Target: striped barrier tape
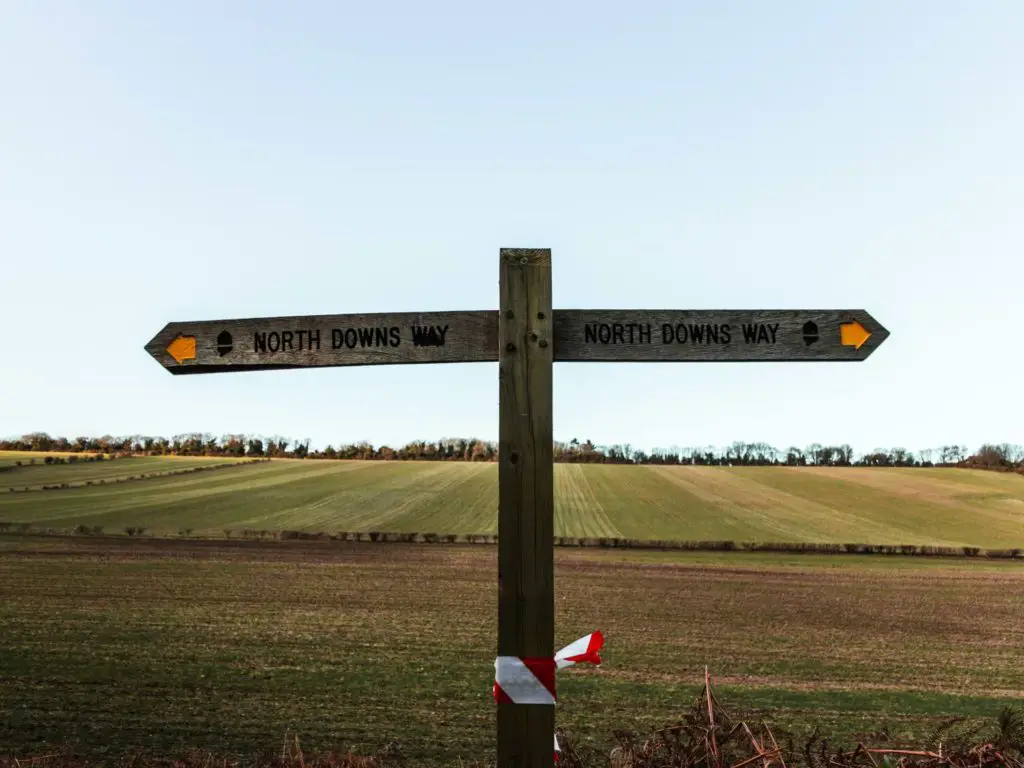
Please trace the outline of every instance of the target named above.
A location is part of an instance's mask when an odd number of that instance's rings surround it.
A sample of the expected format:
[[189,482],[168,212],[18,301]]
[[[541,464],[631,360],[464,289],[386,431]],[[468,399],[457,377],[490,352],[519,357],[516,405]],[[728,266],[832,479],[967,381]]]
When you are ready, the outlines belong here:
[[577,640],[560,650],[555,656],[556,664],[559,669],[579,663],[588,662],[600,667],[601,661],[599,652],[604,642],[603,633],[599,630]]
[[597,631],[575,641],[558,651],[553,658],[522,658],[511,656],[498,656],[494,664],[496,672],[493,693],[496,702],[523,704],[539,704],[554,705],[556,700],[555,671],[579,663],[589,662],[597,665],[601,664],[599,653],[604,641],[603,632]]
[[[511,656],[498,656],[495,662],[495,680],[492,693],[497,703],[554,705],[556,701],[555,670],[586,662],[599,666],[601,662],[599,652],[604,642],[603,633],[599,630],[577,640],[558,651],[553,658],[522,658]],[[555,761],[557,762],[560,749],[556,734],[554,738]]]
[[494,687],[494,699],[500,703],[554,705],[556,700],[555,689],[555,679],[556,663],[554,659],[532,658],[520,658],[512,656],[498,656],[495,663],[496,673]]

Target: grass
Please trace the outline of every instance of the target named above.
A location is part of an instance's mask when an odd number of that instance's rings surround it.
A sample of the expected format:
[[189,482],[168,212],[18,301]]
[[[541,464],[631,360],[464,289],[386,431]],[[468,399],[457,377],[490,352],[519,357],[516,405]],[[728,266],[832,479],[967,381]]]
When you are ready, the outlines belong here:
[[[101,759],[139,748],[167,755],[191,746],[238,754],[279,746],[285,733],[298,733],[309,752],[342,746],[366,754],[396,740],[414,765],[439,765],[493,755],[494,705],[490,697],[496,632],[496,551],[492,548],[340,543],[31,538],[0,538],[0,626],[4,627],[4,653],[0,655],[0,744],[16,754],[37,754],[68,739],[81,754]],[[714,553],[647,553],[556,550],[556,644],[561,645],[600,627],[606,633],[603,668],[582,667],[559,672],[558,725],[582,743],[608,751],[615,727],[646,732],[675,720],[703,686],[703,666],[710,666],[719,697],[739,713],[773,712],[773,724],[810,729],[812,721],[848,739],[886,724],[897,736],[924,737],[945,715],[995,716],[1004,704],[1024,705],[1024,625],[1019,618],[1024,570],[1012,564],[909,560],[843,559]]]
[[246,460],[237,458],[203,457],[133,457],[97,462],[78,461],[74,463],[47,465],[40,460],[34,465],[21,467],[12,472],[0,476],[0,486],[37,489],[47,485],[94,483],[122,481],[153,473],[161,474],[193,469],[200,467],[211,467],[235,464]]
[[[556,535],[589,537],[608,536],[640,539],[770,541],[933,545],[1008,548],[1024,546],[1024,476],[955,469],[657,467],[559,464],[555,466]],[[0,491],[0,521],[29,523],[60,530],[80,524],[102,526],[109,531],[136,524],[158,534],[186,529],[219,535],[226,529],[472,533],[497,532],[497,467],[482,463],[317,461],[276,461],[201,473],[63,490],[12,494]],[[78,483],[148,469],[185,468],[191,462],[223,463],[225,459],[122,459],[110,463],[22,468],[0,474],[0,489],[72,478]]]
[[37,464],[42,465],[46,456],[50,456],[67,458],[73,455],[81,459],[87,456],[97,455],[101,452],[90,452],[83,454],[56,451],[46,452],[20,451],[0,451],[0,467],[11,466],[15,466],[20,462],[26,466],[33,461]]

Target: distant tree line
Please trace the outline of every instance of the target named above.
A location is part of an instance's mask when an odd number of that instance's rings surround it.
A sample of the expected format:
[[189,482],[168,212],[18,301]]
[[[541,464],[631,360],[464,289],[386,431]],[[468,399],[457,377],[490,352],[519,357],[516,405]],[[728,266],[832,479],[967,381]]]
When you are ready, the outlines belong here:
[[[971,453],[965,445],[950,445],[913,451],[901,447],[881,448],[857,455],[849,445],[812,444],[803,448],[795,446],[781,449],[762,442],[734,442],[727,446],[670,447],[666,449],[638,450],[629,444],[597,445],[590,440],[553,443],[554,461],[561,463],[730,466],[837,466],[916,467],[955,466],[1024,471],[1024,446],[1013,444],[986,444]],[[39,432],[0,441],[0,450],[102,454],[130,456],[202,456],[268,458],[494,462],[498,456],[498,443],[472,438],[446,438],[434,441],[414,441],[397,448],[363,442],[331,445],[319,450],[310,450],[310,439],[295,440],[275,435],[270,437],[238,434],[218,436],[207,433],[186,433],[169,438],[145,436],[55,438]]]
[[866,466],[901,467],[969,466],[983,468],[1024,469],[1024,446],[1013,444],[985,444],[972,454],[966,445],[950,445],[913,451],[901,447],[879,448],[858,455],[849,445],[826,445],[815,443],[803,448],[795,446],[780,449],[763,442],[735,442],[725,447],[712,446],[678,447],[648,451],[636,449],[628,444],[598,446],[587,440],[582,443],[575,439],[567,443],[555,443],[555,461],[577,463],[644,464],[724,466]]

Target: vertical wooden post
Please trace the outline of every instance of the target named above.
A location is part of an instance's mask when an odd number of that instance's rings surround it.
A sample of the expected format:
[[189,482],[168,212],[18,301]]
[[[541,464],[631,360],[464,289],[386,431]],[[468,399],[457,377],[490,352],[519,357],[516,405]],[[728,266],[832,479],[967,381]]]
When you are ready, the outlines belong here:
[[[553,369],[551,249],[500,249],[499,386],[498,655],[552,659],[554,655],[553,511],[553,443],[552,420]],[[549,768],[553,767],[554,705],[498,703],[497,708],[498,768]]]

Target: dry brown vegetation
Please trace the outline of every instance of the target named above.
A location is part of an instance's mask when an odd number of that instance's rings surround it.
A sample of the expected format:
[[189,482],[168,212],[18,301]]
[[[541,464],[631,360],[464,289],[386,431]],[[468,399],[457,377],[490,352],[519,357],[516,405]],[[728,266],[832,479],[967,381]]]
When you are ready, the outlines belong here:
[[[851,747],[834,746],[816,729],[805,739],[797,740],[791,732],[771,726],[763,719],[750,723],[736,718],[723,707],[713,689],[709,673],[705,668],[705,686],[691,708],[679,722],[639,738],[633,733],[616,731],[617,746],[611,751],[608,762],[611,768],[743,768],[747,766],[804,766],[808,768],[877,768],[881,765],[923,768],[1024,768],[1024,720],[1018,710],[1006,707],[994,722],[964,727],[965,718],[952,718],[940,725],[923,744],[912,747],[888,744],[889,734],[877,733]],[[585,759],[567,742],[559,763],[562,768],[583,768],[605,764],[605,760]]]

